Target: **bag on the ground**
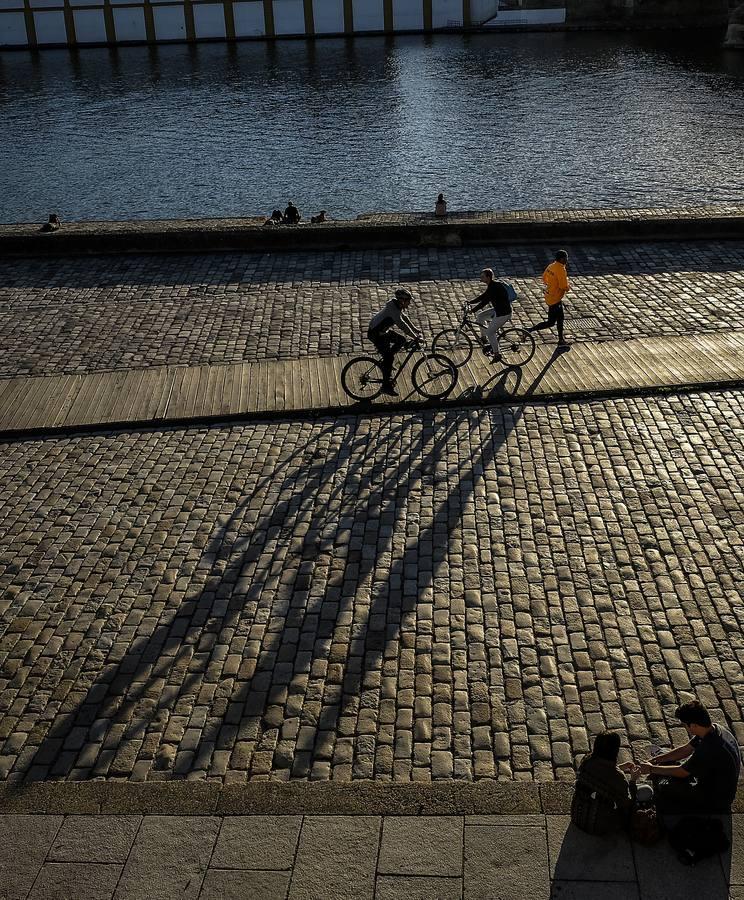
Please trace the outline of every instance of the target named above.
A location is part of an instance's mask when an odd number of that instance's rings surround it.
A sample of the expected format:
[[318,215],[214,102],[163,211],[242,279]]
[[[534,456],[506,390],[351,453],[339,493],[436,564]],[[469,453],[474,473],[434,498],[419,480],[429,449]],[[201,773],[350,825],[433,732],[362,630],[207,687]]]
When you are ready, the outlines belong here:
[[630,834],[633,841],[646,846],[651,846],[658,842],[662,835],[662,831],[655,807],[634,809],[630,819]]
[[669,840],[679,859],[683,864],[691,866],[696,864],[700,861],[726,851],[730,845],[722,824],[719,819],[706,817],[687,817],[682,819],[669,832]]

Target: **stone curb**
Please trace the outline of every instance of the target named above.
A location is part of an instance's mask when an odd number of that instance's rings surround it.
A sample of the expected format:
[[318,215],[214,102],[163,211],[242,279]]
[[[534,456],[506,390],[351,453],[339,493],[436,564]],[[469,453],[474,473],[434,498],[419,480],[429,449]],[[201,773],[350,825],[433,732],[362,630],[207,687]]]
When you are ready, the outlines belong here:
[[7,784],[0,787],[0,814],[69,814],[210,815],[471,815],[555,814],[568,812],[573,785],[559,783],[447,782],[424,784],[398,784],[363,781],[342,784],[330,782],[261,782],[225,786],[189,781],[151,783],[101,782],[49,782],[16,786]]
[[[506,815],[529,814],[557,815],[569,813],[574,784],[563,782],[503,782],[484,780],[476,782],[443,781],[424,784],[402,784],[361,781],[341,784],[332,782],[255,782],[242,785],[222,785],[191,781],[140,783],[94,781],[86,782],[48,782],[16,786],[7,784],[0,786],[0,814],[93,815],[99,814],[118,815],[386,815],[407,816],[430,815]],[[744,813],[744,792],[740,791],[733,808],[733,813]]]
[[36,257],[120,253],[192,253],[222,251],[260,252],[287,251],[296,252],[380,248],[477,246],[504,243],[545,242],[732,239],[744,237],[744,206],[724,205],[691,209],[607,210],[571,210],[519,211],[511,213],[454,213],[442,221],[424,213],[383,216],[351,220],[339,220],[320,225],[268,228],[258,224],[255,219],[214,219],[64,223],[59,231],[45,234],[34,224],[0,225],[0,256]]

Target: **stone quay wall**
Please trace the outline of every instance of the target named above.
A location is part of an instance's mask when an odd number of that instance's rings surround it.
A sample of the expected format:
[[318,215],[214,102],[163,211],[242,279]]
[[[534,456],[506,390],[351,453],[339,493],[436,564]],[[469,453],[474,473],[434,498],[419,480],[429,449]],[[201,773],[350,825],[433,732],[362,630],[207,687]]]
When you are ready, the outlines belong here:
[[220,0],[8,0],[0,0],[0,48],[23,48],[233,40],[363,34],[385,34],[477,29],[724,27],[728,20],[728,0]]
[[538,210],[499,212],[455,212],[441,219],[427,213],[373,214],[361,216],[354,220],[333,220],[324,224],[266,227],[261,219],[211,219],[104,222],[64,222],[59,230],[45,234],[36,223],[0,225],[0,257],[18,256],[27,257],[122,253],[192,253],[222,251],[333,251],[370,248],[453,248],[515,242],[545,242],[740,239],[744,236],[744,205],[721,204],[700,207],[632,209]]

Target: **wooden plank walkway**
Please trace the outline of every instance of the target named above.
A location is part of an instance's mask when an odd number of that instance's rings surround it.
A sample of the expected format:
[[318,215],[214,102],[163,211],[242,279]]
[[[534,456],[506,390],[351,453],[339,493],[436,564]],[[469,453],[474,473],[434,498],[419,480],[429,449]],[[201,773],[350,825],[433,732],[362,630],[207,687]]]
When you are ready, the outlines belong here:
[[[349,357],[304,357],[299,359],[193,367],[166,366],[85,374],[0,379],[0,434],[7,436],[27,433],[97,427],[154,425],[246,417],[279,416],[308,413],[368,410],[370,405],[360,406],[347,397],[340,384],[340,371]],[[653,392],[661,389],[735,385],[744,383],[744,330],[732,332],[598,343],[577,343],[560,353],[553,344],[539,342],[533,359],[521,369],[505,369],[501,364],[491,364],[477,352],[459,371],[457,387],[441,406]],[[409,370],[399,382],[400,396],[375,400],[371,409],[414,408],[430,405],[413,390]]]

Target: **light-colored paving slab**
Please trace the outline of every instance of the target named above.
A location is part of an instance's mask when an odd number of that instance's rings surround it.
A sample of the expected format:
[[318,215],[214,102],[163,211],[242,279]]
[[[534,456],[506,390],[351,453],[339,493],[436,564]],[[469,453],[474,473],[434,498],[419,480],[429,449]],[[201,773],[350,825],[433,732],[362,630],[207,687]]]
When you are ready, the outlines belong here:
[[433,876],[462,876],[463,822],[462,817],[385,817],[380,848],[378,870],[381,874]]
[[0,889],[3,900],[25,900],[37,875],[62,824],[62,816],[48,816],[2,815],[0,821]]
[[300,816],[246,816],[242,817],[228,817],[223,820],[210,865],[216,868],[282,871],[293,866],[302,820]]
[[152,900],[153,895],[162,900],[185,900],[198,897],[218,833],[220,821],[213,817],[193,817],[151,816],[143,820],[120,880],[116,893],[117,900]]
[[497,898],[501,900],[542,900],[549,895],[550,881],[546,835],[544,829],[527,826],[492,826],[474,825],[465,828],[464,860],[464,897],[469,900],[486,897]]
[[44,865],[34,883],[30,896],[34,900],[111,900],[113,896],[122,871],[122,865],[92,864],[76,862],[59,863],[49,862]]
[[48,856],[49,860],[55,862],[69,862],[122,864],[126,862],[141,822],[141,816],[67,816],[59,831]]
[[[91,900],[139,898],[197,897],[201,900],[276,900],[294,897],[316,900],[354,898],[373,900],[483,900],[741,900],[744,885],[727,885],[726,875],[732,871],[729,857],[706,860],[691,870],[679,863],[665,840],[651,848],[629,845],[622,837],[599,839],[566,831],[566,817],[546,815],[541,824],[514,824],[515,815],[505,815],[501,825],[497,815],[478,817],[490,824],[465,824],[464,816],[257,816],[256,825],[279,839],[271,854],[281,870],[214,866],[215,823],[237,824],[238,817],[203,817],[200,825],[191,817],[145,815],[127,865],[130,874],[122,878],[123,865],[74,861],[56,862],[51,859],[52,837],[60,816],[42,815],[3,817],[18,822],[17,841],[28,840],[25,820],[32,819],[38,835],[47,835],[42,844],[30,842],[23,870],[8,867],[8,855],[0,856],[0,898]],[[253,863],[227,831],[223,845],[228,853],[221,862]],[[83,833],[80,815],[68,816],[61,828],[78,841]],[[134,817],[87,816],[91,828],[100,818],[111,835],[114,818],[121,818],[124,831]],[[298,820],[303,822],[298,850],[280,829],[282,817],[287,821],[284,833],[294,836]],[[731,857],[741,859],[741,831],[735,827]],[[388,853],[398,874],[392,874],[383,854],[383,833],[387,833]],[[425,869],[446,869],[456,874],[410,874]],[[446,852],[447,866],[436,865],[433,852]],[[550,869],[553,859],[556,872],[573,876],[550,879]],[[464,841],[458,842],[453,822],[464,832]],[[75,857],[80,854],[77,844],[71,843]],[[139,878],[132,878],[132,864]],[[245,826],[249,816],[239,817]]]
[[462,878],[394,876],[383,876],[377,878],[375,900],[462,900]]
[[515,815],[465,815],[465,826],[481,825],[486,826],[498,826],[502,827],[509,826],[521,827],[525,826],[534,827],[545,829],[545,815],[520,814]]
[[301,833],[288,900],[316,900],[321,897],[330,900],[373,900],[381,824],[379,817],[330,817],[306,818]]
[[632,846],[627,836],[621,832],[600,836],[593,836],[585,834],[574,827],[567,816],[552,816],[547,818],[547,831],[551,878],[560,881],[588,880],[599,881],[636,882],[636,874]]
[[286,900],[291,874],[284,872],[231,870],[210,869],[205,876],[199,900]]

